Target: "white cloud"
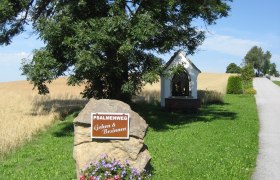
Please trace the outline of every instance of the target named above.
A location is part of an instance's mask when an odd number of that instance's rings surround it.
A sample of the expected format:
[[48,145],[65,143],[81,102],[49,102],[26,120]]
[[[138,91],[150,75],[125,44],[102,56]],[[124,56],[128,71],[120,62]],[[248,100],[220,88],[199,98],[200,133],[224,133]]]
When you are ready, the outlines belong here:
[[0,52],[0,64],[6,64],[21,63],[21,60],[24,58],[32,58],[32,53],[30,53],[22,51],[23,52],[7,53]]
[[207,37],[205,41],[201,47],[201,49],[209,51],[213,51],[231,55],[240,57],[244,57],[249,50],[254,46],[256,45],[260,47],[261,43],[257,41],[246,39],[236,38],[232,36],[216,34],[212,34],[211,36]]

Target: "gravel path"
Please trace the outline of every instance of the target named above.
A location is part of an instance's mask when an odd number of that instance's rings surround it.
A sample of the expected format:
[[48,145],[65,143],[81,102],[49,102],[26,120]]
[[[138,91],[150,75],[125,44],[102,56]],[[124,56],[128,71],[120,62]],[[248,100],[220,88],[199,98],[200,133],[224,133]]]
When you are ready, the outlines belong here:
[[280,180],[280,87],[276,85],[268,79],[264,78],[254,78],[254,88],[257,90],[256,99],[257,106],[260,123],[259,142],[259,153],[257,159],[257,165],[255,173],[253,175],[253,180]]

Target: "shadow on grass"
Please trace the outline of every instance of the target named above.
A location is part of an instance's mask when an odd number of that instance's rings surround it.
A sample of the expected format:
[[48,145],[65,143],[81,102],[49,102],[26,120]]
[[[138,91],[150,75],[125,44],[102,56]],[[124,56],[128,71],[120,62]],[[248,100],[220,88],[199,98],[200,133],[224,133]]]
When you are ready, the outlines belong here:
[[160,107],[160,105],[153,104],[143,103],[137,103],[131,104],[131,108],[144,118],[151,128],[158,131],[163,131],[172,128],[178,128],[178,125],[182,125],[191,123],[196,122],[210,122],[216,120],[236,120],[236,114],[237,113],[225,110],[225,106],[230,105],[225,103],[216,105],[205,105],[195,113],[174,112],[168,111],[165,109]]
[[74,132],[74,127],[72,121],[70,122],[66,122],[62,124],[60,124],[58,130],[54,131],[52,134],[54,135],[52,136],[59,137],[68,137],[73,136]]

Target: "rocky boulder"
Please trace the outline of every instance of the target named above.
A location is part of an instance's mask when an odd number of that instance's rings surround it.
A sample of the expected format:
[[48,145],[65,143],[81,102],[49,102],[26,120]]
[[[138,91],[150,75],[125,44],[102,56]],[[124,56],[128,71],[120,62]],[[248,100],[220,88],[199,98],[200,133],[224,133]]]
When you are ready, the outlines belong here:
[[[127,160],[132,167],[136,168],[140,171],[143,171],[149,164],[151,157],[144,142],[144,137],[148,126],[143,118],[135,112],[131,110],[130,106],[122,102],[117,100],[113,100],[103,99],[99,100],[91,99],[85,107],[74,120],[74,145],[73,156],[76,162],[77,176],[85,166],[89,163],[99,159],[102,154],[106,154],[112,159],[119,160],[123,162]],[[97,113],[95,112],[112,113],[129,113],[130,117],[130,123],[129,140],[91,140],[91,113]]]

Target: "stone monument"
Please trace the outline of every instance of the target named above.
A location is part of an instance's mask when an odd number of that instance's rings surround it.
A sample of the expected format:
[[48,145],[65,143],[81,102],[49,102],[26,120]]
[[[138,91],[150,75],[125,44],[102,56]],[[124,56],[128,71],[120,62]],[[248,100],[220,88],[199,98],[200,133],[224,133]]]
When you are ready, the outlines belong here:
[[[99,159],[102,154],[107,154],[110,159],[113,159],[123,161],[127,160],[132,167],[136,168],[140,171],[143,171],[149,164],[151,157],[148,151],[147,147],[144,143],[144,137],[146,133],[147,125],[144,119],[135,112],[131,110],[130,106],[122,102],[117,100],[113,100],[103,99],[99,100],[91,99],[84,108],[74,120],[74,143],[73,156],[76,162],[76,166],[77,176],[78,176],[83,168],[89,163]],[[129,139],[125,140],[117,139],[92,139],[91,135],[91,127],[92,113],[128,113],[130,122],[129,127]],[[106,125],[102,126],[106,128]]]

